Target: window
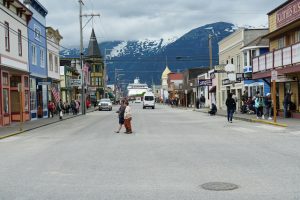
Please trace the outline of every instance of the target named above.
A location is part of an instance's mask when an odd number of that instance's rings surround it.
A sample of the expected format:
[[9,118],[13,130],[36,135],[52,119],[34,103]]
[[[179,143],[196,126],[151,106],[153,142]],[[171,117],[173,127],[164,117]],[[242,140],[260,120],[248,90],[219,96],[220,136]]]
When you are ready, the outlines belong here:
[[35,26],[34,29],[34,36],[36,40],[40,41],[41,31],[39,27]]
[[10,81],[10,86],[13,87],[18,87],[18,84],[21,83],[21,76],[11,76]]
[[30,106],[31,110],[35,110],[37,109],[36,102],[36,83],[35,79],[30,78]]
[[49,67],[50,71],[53,71],[53,57],[52,53],[49,53]]
[[24,108],[25,112],[28,112],[29,110],[29,92],[27,89],[25,92],[25,98],[24,103],[25,101],[25,107]]
[[44,49],[40,49],[40,66],[44,68],[45,66],[45,60],[44,53]]
[[247,54],[248,56],[247,52],[244,52],[244,66],[248,66],[248,60],[246,59],[248,58]]
[[32,45],[32,64],[35,65],[37,64],[37,59],[36,50],[36,46],[34,45]]
[[239,73],[243,72],[241,68],[240,59],[240,55],[237,55],[237,65],[238,73]]
[[231,58],[231,64],[234,64],[234,60],[235,59]]
[[4,114],[8,114],[9,112],[9,98],[8,89],[3,89],[3,102]]
[[283,38],[278,39],[278,48],[281,49],[279,48],[284,48],[285,46],[285,37],[281,37]]
[[21,30],[18,30],[18,50],[19,56],[22,56],[22,34]]
[[2,84],[5,86],[9,86],[9,82],[8,73],[5,73],[4,71],[2,78]]
[[296,31],[295,34],[295,43],[296,43],[300,42],[300,31]]
[[95,65],[95,71],[93,72],[100,72],[100,65]]
[[58,72],[58,58],[59,57],[55,56],[55,72]]
[[10,42],[9,27],[9,23],[7,22],[5,22],[5,47],[6,51],[10,51]]

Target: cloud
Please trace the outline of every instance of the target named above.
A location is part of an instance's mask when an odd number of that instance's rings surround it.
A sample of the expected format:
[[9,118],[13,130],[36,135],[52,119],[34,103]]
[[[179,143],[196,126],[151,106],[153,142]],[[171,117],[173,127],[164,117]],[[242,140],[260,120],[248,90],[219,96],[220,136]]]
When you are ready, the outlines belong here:
[[[101,17],[96,17],[88,23],[89,18],[84,17],[83,24],[87,24],[84,29],[83,33],[85,46],[90,38],[91,29],[94,27],[98,42],[113,40],[129,40],[149,38],[156,38],[180,36],[193,29],[209,23],[221,21],[231,22],[240,26],[247,25],[255,26],[266,25],[268,21],[266,14],[277,6],[283,3],[283,0],[262,1],[258,0],[247,1],[239,0],[183,0],[129,0],[123,1],[117,0],[83,0],[84,4],[83,9],[84,14],[96,13],[101,15]],[[79,46],[79,4],[77,0],[67,0],[63,1],[57,0],[39,0],[48,11],[47,20],[47,25],[59,30],[63,37],[62,45],[68,47],[75,46]]]

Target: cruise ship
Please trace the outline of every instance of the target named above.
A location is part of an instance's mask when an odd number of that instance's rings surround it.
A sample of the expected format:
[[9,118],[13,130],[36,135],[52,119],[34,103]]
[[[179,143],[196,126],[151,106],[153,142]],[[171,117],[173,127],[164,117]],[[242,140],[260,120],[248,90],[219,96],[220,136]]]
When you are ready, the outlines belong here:
[[130,97],[138,96],[141,95],[149,90],[148,85],[146,84],[140,83],[140,79],[138,77],[134,79],[134,83],[130,83],[127,87],[128,95]]

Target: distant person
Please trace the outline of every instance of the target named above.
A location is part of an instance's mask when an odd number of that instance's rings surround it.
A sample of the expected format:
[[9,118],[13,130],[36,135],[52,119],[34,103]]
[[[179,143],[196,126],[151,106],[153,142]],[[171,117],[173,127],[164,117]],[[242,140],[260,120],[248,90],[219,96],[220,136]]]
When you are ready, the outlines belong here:
[[205,102],[206,100],[204,96],[202,95],[201,94],[200,101],[200,108],[203,108],[205,106]]
[[217,108],[215,104],[213,102],[211,108],[208,112],[210,115],[215,115],[217,112]]
[[57,109],[59,113],[59,119],[62,120],[63,115],[64,105],[62,101],[62,99],[60,99],[59,103],[58,101]]
[[264,115],[268,117],[268,120],[271,120],[272,119],[271,115],[272,117],[272,103],[271,94],[269,93],[268,92],[264,100],[265,107],[264,114]]
[[284,110],[284,117],[286,118],[290,117],[289,108],[289,107],[291,103],[291,95],[294,93],[288,92],[287,93],[284,98],[283,104]]
[[130,134],[132,133],[132,129],[131,125],[132,117],[131,107],[129,106],[129,102],[127,101],[125,101],[125,106],[126,106],[124,114],[124,125],[126,129],[126,132],[124,133]]
[[264,115],[263,111],[264,107],[264,102],[263,97],[259,96],[261,97],[257,97],[255,100],[255,104],[257,119],[261,118],[264,119]]
[[228,122],[232,123],[233,114],[235,111],[236,107],[236,103],[234,99],[232,97],[232,93],[229,93],[227,98],[226,100],[227,112],[227,116]]

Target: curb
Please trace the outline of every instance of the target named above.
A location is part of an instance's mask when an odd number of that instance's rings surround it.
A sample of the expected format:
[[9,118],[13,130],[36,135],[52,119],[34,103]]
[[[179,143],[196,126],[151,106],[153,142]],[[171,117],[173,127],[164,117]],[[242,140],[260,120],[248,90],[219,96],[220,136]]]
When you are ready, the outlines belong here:
[[[40,125],[30,128],[20,131],[17,131],[13,133],[1,136],[0,135],[0,140],[13,136],[19,135],[19,134],[27,132],[33,130],[46,126],[50,125],[66,120],[81,116],[85,116],[83,114],[79,114],[79,115],[72,116],[61,120],[55,121]],[[86,113],[87,114],[95,111],[97,110],[93,110],[93,111]]]
[[[277,123],[276,123],[269,121],[257,119],[251,119],[240,117],[238,117],[234,116],[233,119],[243,121],[255,123],[259,123],[271,125],[283,127],[288,127],[288,125],[287,124]],[[220,114],[218,113],[215,115],[220,116],[226,117],[228,115],[224,114]],[[196,110],[196,112],[208,113],[208,109],[207,111]]]

